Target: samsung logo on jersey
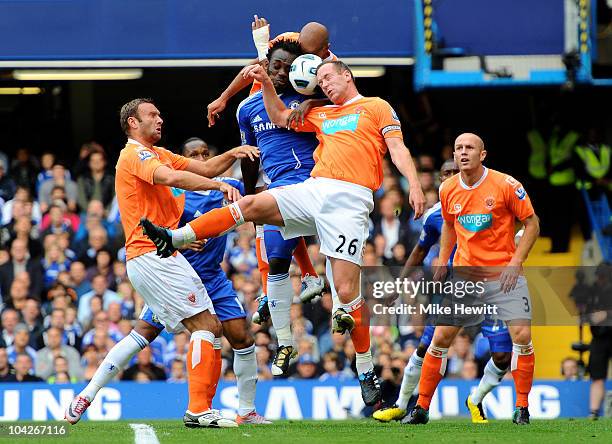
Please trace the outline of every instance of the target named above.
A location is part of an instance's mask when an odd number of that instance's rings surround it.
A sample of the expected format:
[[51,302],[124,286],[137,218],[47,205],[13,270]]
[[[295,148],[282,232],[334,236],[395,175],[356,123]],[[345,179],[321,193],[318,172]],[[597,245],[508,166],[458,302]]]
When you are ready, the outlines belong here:
[[324,121],[322,125],[322,130],[324,134],[330,135],[340,131],[356,131],[360,114],[351,114],[335,119],[329,119]]
[[259,132],[267,130],[278,129],[279,127],[274,124],[270,122],[263,122],[252,126],[255,133],[259,133]]
[[468,214],[459,216],[458,219],[459,223],[467,230],[472,232],[476,232],[490,228],[492,224],[492,213],[486,214]]

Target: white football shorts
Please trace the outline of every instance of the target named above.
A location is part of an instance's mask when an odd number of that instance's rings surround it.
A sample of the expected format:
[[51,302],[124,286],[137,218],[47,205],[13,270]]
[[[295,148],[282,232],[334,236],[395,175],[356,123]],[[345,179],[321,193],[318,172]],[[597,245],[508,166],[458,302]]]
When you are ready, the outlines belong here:
[[183,330],[182,321],[208,309],[214,315],[213,305],[201,280],[189,263],[180,252],[167,258],[161,258],[154,252],[150,252],[127,261],[126,267],[128,276],[134,288],[143,298],[162,324],[171,332],[178,332]]
[[318,235],[321,246],[320,251],[326,256],[346,260],[361,266],[364,246],[369,234],[369,214],[374,209],[373,192],[365,187],[345,181],[319,177],[308,179],[302,183],[275,188],[266,191],[276,199],[285,226],[280,228],[282,236],[287,239],[303,236]]

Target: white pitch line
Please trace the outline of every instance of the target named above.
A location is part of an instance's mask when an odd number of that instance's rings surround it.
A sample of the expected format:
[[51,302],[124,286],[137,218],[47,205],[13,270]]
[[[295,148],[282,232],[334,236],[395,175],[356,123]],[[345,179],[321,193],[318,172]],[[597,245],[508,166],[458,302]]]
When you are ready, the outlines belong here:
[[134,430],[135,436],[135,444],[160,444],[153,427],[145,424],[130,424],[130,427]]

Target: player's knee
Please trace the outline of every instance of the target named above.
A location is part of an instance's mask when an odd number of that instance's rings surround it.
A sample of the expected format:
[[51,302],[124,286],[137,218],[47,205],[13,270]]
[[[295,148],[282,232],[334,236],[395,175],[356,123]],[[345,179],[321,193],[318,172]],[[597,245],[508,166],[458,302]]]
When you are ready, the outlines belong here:
[[531,341],[531,330],[529,326],[522,326],[518,327],[514,327],[512,333],[512,339],[513,343],[521,345],[528,345]]
[[146,339],[149,343],[155,340],[155,338],[159,335],[161,331],[155,327],[143,321],[139,321],[134,328],[134,331]]
[[339,299],[343,303],[348,303],[354,300],[358,296],[359,292],[357,287],[354,283],[349,280],[342,280],[339,282],[335,282],[336,291]]
[[254,344],[253,338],[246,331],[237,332],[233,333],[228,339],[233,349],[238,350],[244,349],[250,347]]
[[505,352],[494,352],[491,357],[495,366],[501,370],[503,370],[509,367],[511,360],[511,353]]
[[248,195],[240,199],[239,207],[244,219],[249,220],[253,213],[256,205],[255,202],[255,195]]

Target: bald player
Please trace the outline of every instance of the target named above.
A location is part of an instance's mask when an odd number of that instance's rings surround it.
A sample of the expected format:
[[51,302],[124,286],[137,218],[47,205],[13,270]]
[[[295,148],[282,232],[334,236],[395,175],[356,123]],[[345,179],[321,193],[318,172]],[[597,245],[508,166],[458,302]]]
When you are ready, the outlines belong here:
[[297,42],[304,53],[317,55],[324,61],[338,59],[329,49],[329,33],[325,26],[317,22],[309,22],[298,32],[286,32],[279,35],[270,41],[269,36],[269,24],[265,18],[259,18],[256,14],[252,23],[253,39],[258,52],[258,58],[253,60],[249,65],[241,70],[219,97],[209,104],[207,108],[207,117],[209,126],[213,126],[220,115],[225,109],[228,101],[235,95],[252,84],[251,94],[261,89],[261,85],[257,81],[253,82],[252,78],[244,76],[244,72],[250,65],[258,63],[267,63],[266,55],[269,49],[279,40],[287,40]]
[[[417,404],[404,422],[410,424],[424,424],[428,422],[428,410],[435,390],[445,373],[449,346],[461,328],[480,324],[484,319],[484,313],[462,312],[452,307],[463,306],[472,298],[474,305],[495,307],[496,318],[507,323],[513,345],[510,369],[515,383],[516,395],[516,408],[513,415],[513,422],[522,425],[529,424],[528,397],[532,385],[535,361],[531,335],[531,303],[526,280],[522,273],[522,266],[539,234],[539,221],[524,187],[513,177],[483,166],[487,153],[481,137],[471,133],[463,133],[454,142],[454,158],[460,169],[460,173],[445,181],[440,188],[440,199],[443,219],[440,252],[434,276],[434,280],[443,281],[447,272],[446,265],[456,244],[456,250],[453,261],[454,275],[451,281],[457,290],[460,283],[467,290],[466,280],[472,282],[473,293],[454,298],[450,305],[452,313],[438,317],[433,339],[423,360]],[[525,225],[524,234],[516,247],[515,243],[515,222],[518,218]]]

